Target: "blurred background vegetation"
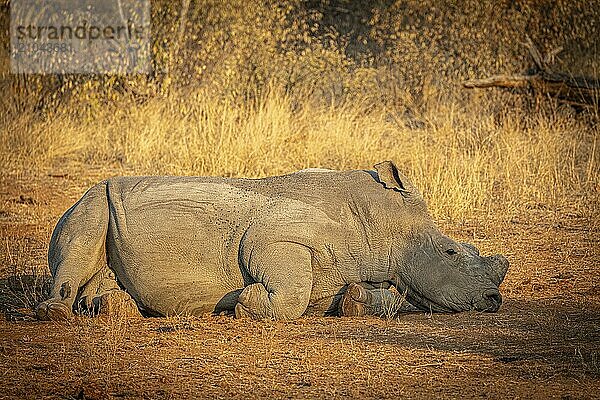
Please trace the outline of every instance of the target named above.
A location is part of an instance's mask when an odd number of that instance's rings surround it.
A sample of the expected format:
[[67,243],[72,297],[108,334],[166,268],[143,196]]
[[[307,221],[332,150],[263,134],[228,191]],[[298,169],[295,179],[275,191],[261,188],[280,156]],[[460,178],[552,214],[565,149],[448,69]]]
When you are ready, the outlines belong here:
[[152,1],[153,72],[148,75],[10,75],[9,50],[9,0],[1,6],[2,52],[0,62],[0,124],[3,148],[0,152],[0,168],[6,171],[61,168],[71,163],[126,168],[126,173],[219,175],[255,177],[283,173],[305,167],[366,168],[383,159],[394,159],[431,200],[434,217],[464,219],[482,212],[509,218],[527,207],[597,216],[600,167],[598,152],[598,107],[582,111],[545,99],[493,90],[468,92],[460,86],[463,80],[524,71],[533,65],[524,43],[527,34],[543,53],[563,47],[553,64],[557,70],[574,75],[600,77],[600,1],[514,0],[483,2],[474,0],[326,1],[160,0]]
[[[55,101],[65,101],[81,91],[90,91],[106,100],[119,95],[152,96],[173,89],[189,91],[201,89],[212,90],[219,99],[246,100],[275,87],[283,89],[286,94],[325,103],[338,102],[372,91],[372,102],[395,104],[405,99],[395,90],[402,89],[412,96],[421,97],[430,85],[440,88],[454,88],[463,80],[497,73],[522,71],[532,65],[523,42],[528,34],[543,52],[559,47],[563,49],[556,61],[557,69],[576,75],[595,76],[599,70],[600,2],[552,0],[478,2],[473,0],[415,1],[244,1],[240,0],[166,1],[152,1],[153,74],[146,76],[67,76],[23,77],[3,75],[3,81],[13,89],[28,90],[26,102],[35,101],[38,107],[56,107]],[[3,47],[9,50],[9,1],[4,1],[2,12]],[[8,72],[8,50],[3,54],[3,74]]]

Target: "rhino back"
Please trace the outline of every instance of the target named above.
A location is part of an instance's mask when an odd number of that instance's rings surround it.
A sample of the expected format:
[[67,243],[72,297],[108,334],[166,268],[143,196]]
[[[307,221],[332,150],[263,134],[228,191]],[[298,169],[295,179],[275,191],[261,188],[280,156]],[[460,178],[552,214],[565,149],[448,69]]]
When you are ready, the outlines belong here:
[[230,179],[228,183],[241,189],[255,192],[270,198],[291,199],[314,207],[325,213],[333,221],[344,223],[347,219],[348,205],[358,198],[374,198],[381,197],[381,185],[377,183],[367,171],[337,171],[314,169],[309,169],[286,175],[256,179]]

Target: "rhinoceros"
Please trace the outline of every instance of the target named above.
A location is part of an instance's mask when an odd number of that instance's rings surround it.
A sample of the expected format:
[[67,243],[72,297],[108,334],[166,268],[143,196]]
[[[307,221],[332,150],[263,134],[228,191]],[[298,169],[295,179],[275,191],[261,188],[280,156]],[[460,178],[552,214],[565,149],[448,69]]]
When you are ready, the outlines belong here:
[[293,319],[305,314],[358,316],[378,313],[402,294],[409,308],[437,312],[456,312],[470,310],[496,312],[502,303],[499,287],[508,269],[508,261],[501,255],[482,257],[474,246],[455,242],[437,229],[418,190],[389,160],[374,166],[375,170],[340,171],[309,169],[281,176],[253,179],[210,177],[114,177],[95,185],[61,217],[51,237],[48,260],[54,280],[50,298],[36,306],[38,319],[64,319],[81,310],[86,310],[119,309],[157,316],[187,314],[222,313],[257,319]]

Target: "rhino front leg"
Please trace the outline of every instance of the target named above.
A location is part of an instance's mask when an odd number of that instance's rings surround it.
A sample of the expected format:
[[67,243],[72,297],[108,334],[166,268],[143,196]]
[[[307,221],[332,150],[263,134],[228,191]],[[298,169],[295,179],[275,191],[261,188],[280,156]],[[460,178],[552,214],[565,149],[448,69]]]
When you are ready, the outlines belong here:
[[380,287],[377,287],[365,282],[349,284],[338,305],[338,314],[341,316],[361,316],[370,315],[391,318],[400,312],[414,311],[417,309],[405,301],[405,297],[396,292],[389,290],[389,285]]
[[255,319],[291,319],[299,317],[305,312],[309,302],[312,285],[311,255],[308,249],[301,245],[287,242],[272,244],[263,249],[253,252],[248,262],[247,268],[255,283],[246,286],[239,296],[235,309],[235,318],[249,317]]

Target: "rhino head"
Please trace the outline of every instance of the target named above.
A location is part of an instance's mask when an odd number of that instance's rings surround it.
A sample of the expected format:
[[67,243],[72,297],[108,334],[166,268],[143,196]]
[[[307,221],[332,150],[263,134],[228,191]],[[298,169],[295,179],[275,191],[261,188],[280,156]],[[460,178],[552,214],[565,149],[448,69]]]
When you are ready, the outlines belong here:
[[406,293],[406,300],[419,309],[438,312],[455,312],[472,310],[494,312],[498,310],[502,302],[499,287],[505,276],[509,265],[505,257],[497,255],[487,257],[481,256],[477,248],[470,244],[457,242],[441,233],[435,226],[428,213],[422,196],[410,181],[398,171],[393,163],[386,161],[375,166],[379,182],[389,191],[387,194],[396,207],[385,212],[394,214],[390,218],[400,220],[390,225],[407,227],[406,221],[411,221],[408,227],[391,233],[392,244],[390,253],[391,281],[400,293]]

